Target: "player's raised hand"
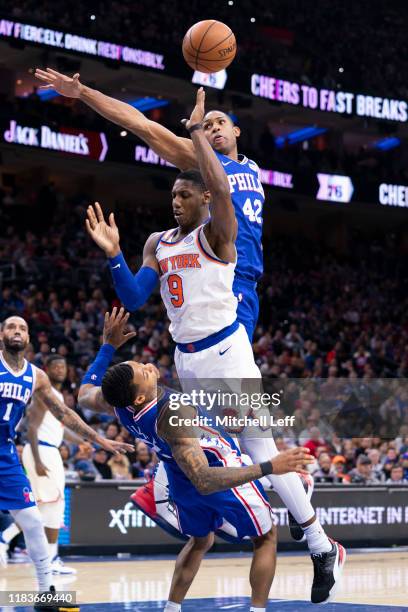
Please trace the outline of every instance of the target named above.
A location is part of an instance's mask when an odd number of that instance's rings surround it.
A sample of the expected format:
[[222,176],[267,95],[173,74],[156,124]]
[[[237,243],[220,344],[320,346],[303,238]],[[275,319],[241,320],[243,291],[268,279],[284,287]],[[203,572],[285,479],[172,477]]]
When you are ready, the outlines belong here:
[[44,83],[40,88],[43,89],[53,89],[61,95],[73,98],[79,98],[81,93],[82,85],[79,80],[80,74],[78,73],[74,74],[73,77],[69,77],[48,67],[45,71],[37,68],[35,71],[35,77]]
[[103,343],[111,344],[116,349],[117,349],[132,338],[136,336],[136,332],[132,331],[126,333],[126,326],[130,315],[122,306],[119,310],[115,307],[114,307],[111,314],[109,312],[105,313],[105,318],[103,332]]
[[109,258],[114,257],[120,253],[120,240],[119,231],[115,221],[113,212],[109,216],[109,224],[105,221],[103,212],[100,205],[97,201],[94,206],[90,205],[87,210],[86,228],[90,236],[95,242],[105,253]]
[[193,125],[197,124],[202,123],[205,115],[205,92],[203,87],[201,87],[197,90],[196,99],[196,103],[194,108],[191,114],[190,119],[183,119],[182,122],[186,128],[186,129],[190,129]]
[[295,472],[306,475],[310,473],[306,469],[306,465],[314,463],[315,459],[310,453],[309,449],[305,447],[297,447],[282,452],[280,453],[272,459],[273,473],[277,475],[281,475],[290,472]]

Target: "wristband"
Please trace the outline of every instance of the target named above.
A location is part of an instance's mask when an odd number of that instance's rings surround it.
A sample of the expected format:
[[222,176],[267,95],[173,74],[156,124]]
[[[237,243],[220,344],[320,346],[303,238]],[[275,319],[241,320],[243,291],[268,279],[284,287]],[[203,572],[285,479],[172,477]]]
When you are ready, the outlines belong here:
[[190,134],[195,131],[198,130],[203,129],[203,127],[202,123],[197,123],[188,128],[187,129]]
[[266,461],[259,464],[261,469],[262,475],[262,476],[266,476],[274,473],[272,461],[268,460],[270,461]]
[[95,359],[84,376],[81,384],[91,384],[95,386],[101,386],[102,380],[109,366],[116,349],[110,344],[107,343],[102,345]]

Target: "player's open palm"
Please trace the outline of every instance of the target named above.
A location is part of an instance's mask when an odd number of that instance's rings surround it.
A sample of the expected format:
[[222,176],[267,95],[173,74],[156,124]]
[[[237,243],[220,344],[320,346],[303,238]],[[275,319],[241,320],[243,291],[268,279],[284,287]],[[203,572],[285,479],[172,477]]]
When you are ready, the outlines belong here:
[[61,95],[73,98],[79,98],[82,86],[79,80],[79,73],[74,74],[73,77],[69,77],[50,68],[47,68],[46,71],[40,69],[36,69],[35,74],[36,78],[37,78],[44,83],[40,88],[45,89],[53,89]]
[[280,453],[272,459],[273,469],[273,474],[280,475],[290,472],[297,472],[301,474],[309,474],[306,468],[307,465],[314,463],[314,458],[310,453],[309,449],[304,447],[297,447],[282,452]]
[[113,212],[109,216],[109,224],[105,220],[104,215],[100,204],[96,202],[94,206],[88,206],[87,212],[86,227],[89,234],[96,243],[105,253],[109,257],[115,257],[120,251],[120,240],[119,231],[115,221]]

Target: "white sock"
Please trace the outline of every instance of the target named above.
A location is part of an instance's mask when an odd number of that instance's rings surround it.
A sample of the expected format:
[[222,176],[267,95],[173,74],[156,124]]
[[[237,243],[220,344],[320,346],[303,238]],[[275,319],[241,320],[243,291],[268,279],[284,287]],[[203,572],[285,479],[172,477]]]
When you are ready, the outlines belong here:
[[251,612],[266,612],[266,608],[265,607],[259,608],[261,607],[255,607],[251,606],[250,611]]
[[[300,477],[296,473],[292,472],[284,475],[270,475],[266,476],[271,485],[280,497],[285,505],[299,524],[303,524],[310,520],[315,514],[313,507],[305,491]],[[241,445],[243,449],[251,458],[254,463],[261,463],[271,459],[279,453],[274,440],[269,433],[269,437],[249,438],[243,436],[240,440]]]
[[48,591],[52,583],[52,572],[50,562],[48,544],[45,534],[41,515],[36,505],[31,507],[18,510],[11,510],[10,512],[15,521],[19,524],[23,532],[27,548],[27,551],[35,567],[39,587],[39,591]]
[[180,612],[181,610],[181,604],[176,603],[169,601],[168,601],[164,609],[164,612]]
[[58,554],[58,542],[54,542],[56,543],[48,543],[49,550],[51,562]]
[[[301,525],[309,521],[315,514],[313,507],[300,479],[296,473],[292,472],[279,476],[273,474],[266,477],[269,481],[297,522]],[[239,440],[244,450],[256,464],[268,460],[279,454],[276,445],[272,437],[249,438],[243,437]],[[328,552],[333,548],[319,521],[316,519],[310,526],[305,528],[304,531],[309,549],[312,554]]]
[[332,550],[332,545],[330,541],[324,531],[321,525],[319,520],[317,518],[312,524],[305,528],[303,530],[307,539],[308,546],[311,554],[317,554],[324,553],[328,552]]
[[13,523],[3,531],[0,535],[1,540],[6,543],[8,544],[13,538],[21,532],[21,530],[17,524]]

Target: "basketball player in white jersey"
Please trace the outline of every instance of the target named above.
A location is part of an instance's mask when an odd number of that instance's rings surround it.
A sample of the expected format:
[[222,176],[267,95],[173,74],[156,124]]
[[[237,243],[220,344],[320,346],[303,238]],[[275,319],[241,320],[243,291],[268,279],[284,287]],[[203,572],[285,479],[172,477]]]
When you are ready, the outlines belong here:
[[[45,405],[35,400],[28,414],[29,425],[28,432],[28,441],[23,450],[22,460],[32,487],[37,504],[42,516],[46,534],[49,545],[52,569],[54,574],[70,575],[76,574],[76,570],[65,565],[58,555],[58,537],[60,528],[64,523],[65,495],[65,472],[59,448],[67,432],[62,423],[55,418]],[[65,358],[55,353],[47,361],[46,370],[54,393],[63,404],[64,398],[61,389],[67,375],[67,366]],[[68,437],[73,437],[76,444],[83,441],[71,432]]]
[[[190,171],[180,173],[176,179],[172,192],[174,216],[178,224],[177,228],[152,234],[145,244],[142,269],[134,276],[130,271],[120,250],[119,233],[112,213],[106,223],[100,206],[88,208],[87,230],[108,257],[118,296],[130,311],[139,308],[148,298],[158,282],[171,324],[170,331],[176,344],[175,363],[182,384],[193,379],[204,380],[214,378],[219,380],[262,379],[254,360],[252,348],[244,328],[236,319],[237,300],[232,289],[237,256],[235,246],[237,223],[231,199],[229,183],[222,167],[204,133],[204,92],[201,87],[197,93],[196,105],[186,126],[190,133],[201,173]],[[316,516],[297,475],[293,474],[278,477],[271,474],[267,477],[294,516],[300,516],[306,504],[310,519],[299,522],[305,531],[315,570],[311,599],[313,603],[324,603],[334,596],[345,559],[345,551],[341,545],[328,539]],[[263,437],[244,438],[244,450],[255,463],[279,452],[271,435]]]

